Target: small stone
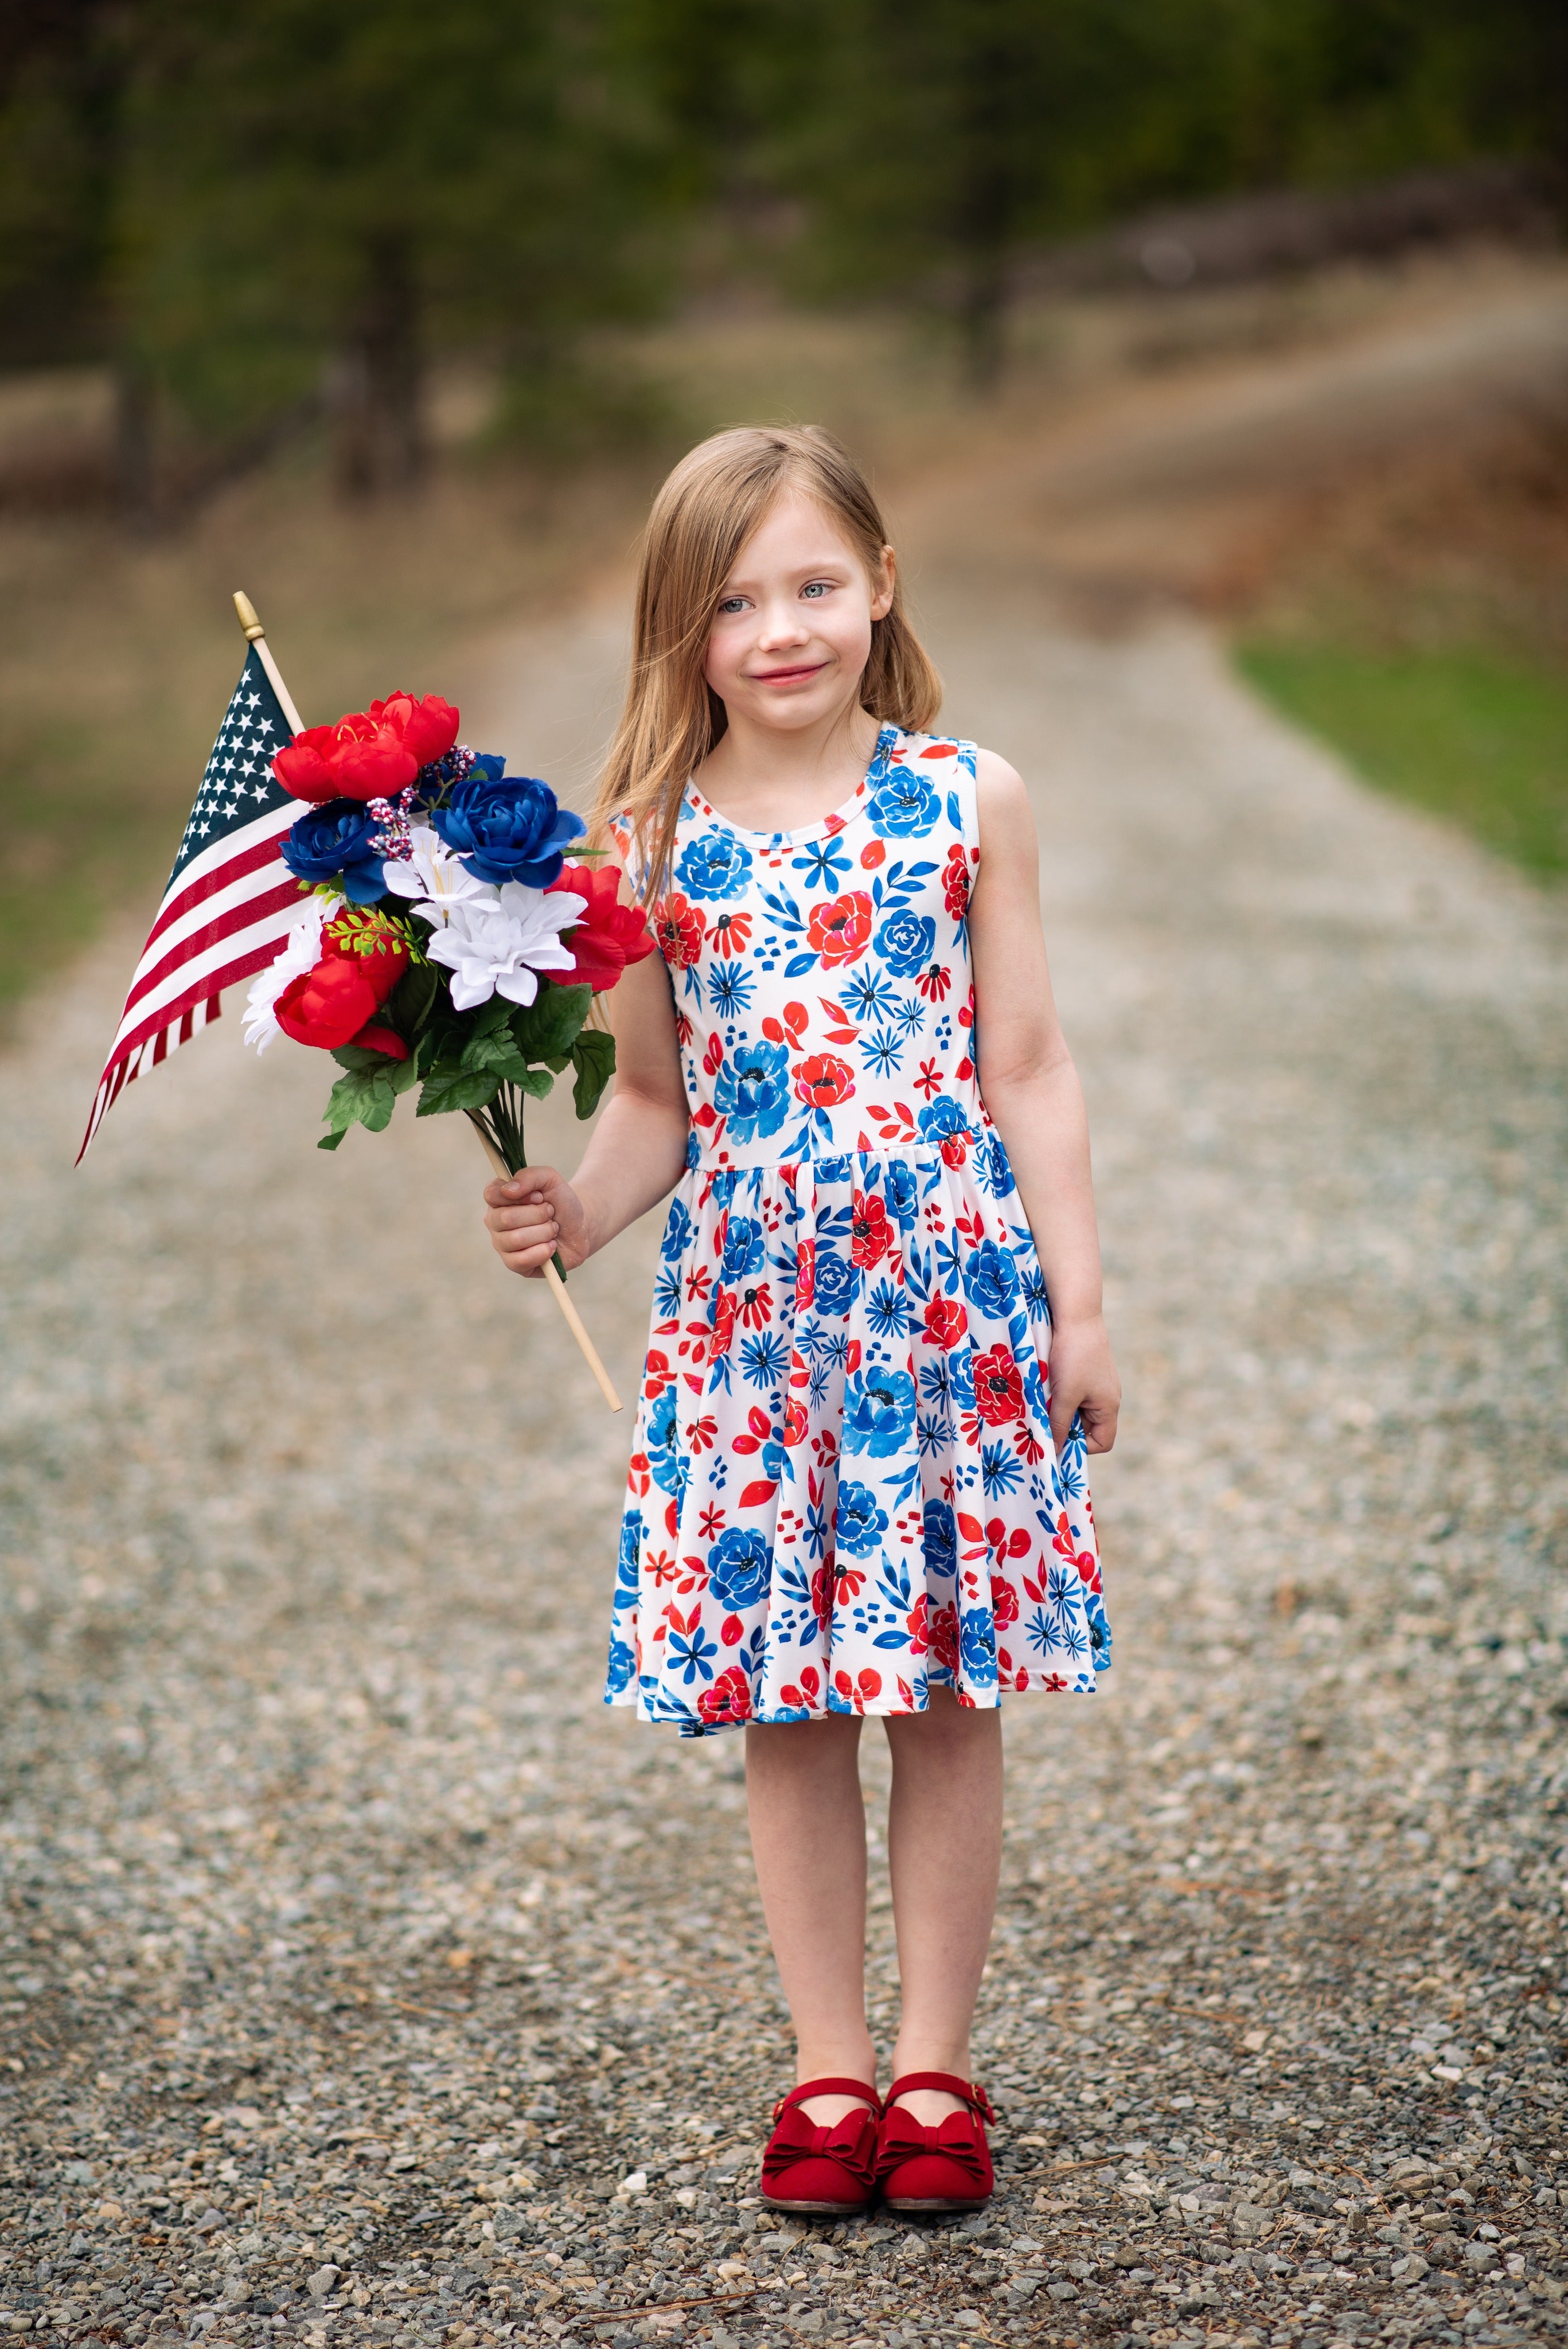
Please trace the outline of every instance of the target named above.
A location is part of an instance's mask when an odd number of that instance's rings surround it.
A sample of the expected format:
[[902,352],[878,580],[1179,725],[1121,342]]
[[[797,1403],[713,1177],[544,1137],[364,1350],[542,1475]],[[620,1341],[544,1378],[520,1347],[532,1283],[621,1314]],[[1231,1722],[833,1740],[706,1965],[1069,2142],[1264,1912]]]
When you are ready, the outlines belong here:
[[332,2292],[337,2284],[342,2271],[333,2263],[323,2264],[307,2278],[307,2291],[312,2298],[318,2301],[325,2300]]

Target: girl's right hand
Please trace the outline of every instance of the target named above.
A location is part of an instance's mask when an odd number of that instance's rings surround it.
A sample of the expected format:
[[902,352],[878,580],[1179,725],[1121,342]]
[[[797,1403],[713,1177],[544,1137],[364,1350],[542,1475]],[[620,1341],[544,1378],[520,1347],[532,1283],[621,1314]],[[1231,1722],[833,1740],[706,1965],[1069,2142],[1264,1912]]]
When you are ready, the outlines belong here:
[[484,1188],[485,1219],[493,1247],[510,1270],[527,1278],[542,1278],[544,1267],[557,1251],[568,1270],[581,1264],[591,1251],[587,1216],[579,1197],[564,1177],[549,1167],[529,1165],[521,1175],[506,1181],[495,1180]]

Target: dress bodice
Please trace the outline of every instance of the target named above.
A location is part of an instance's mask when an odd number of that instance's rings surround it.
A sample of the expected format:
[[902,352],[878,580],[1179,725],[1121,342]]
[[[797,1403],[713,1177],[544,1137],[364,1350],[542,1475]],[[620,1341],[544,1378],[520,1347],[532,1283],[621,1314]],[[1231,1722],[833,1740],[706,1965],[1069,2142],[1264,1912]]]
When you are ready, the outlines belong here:
[[966,915],[979,855],[974,745],[885,728],[854,798],[815,826],[772,834],[742,829],[719,814],[692,785],[687,787],[675,843],[670,886],[653,909],[653,925],[674,988],[683,1072],[692,1121],[691,1162],[725,1169],[850,1154],[922,1154],[983,1125],[975,1073],[971,970]]

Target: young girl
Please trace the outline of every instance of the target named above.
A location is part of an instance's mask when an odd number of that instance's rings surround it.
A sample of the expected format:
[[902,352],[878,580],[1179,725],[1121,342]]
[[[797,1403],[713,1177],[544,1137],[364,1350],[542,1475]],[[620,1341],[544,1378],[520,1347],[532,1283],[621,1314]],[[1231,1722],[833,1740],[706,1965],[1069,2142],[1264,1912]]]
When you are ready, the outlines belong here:
[[[763,1909],[798,2040],[797,2086],[776,2112],[762,2189],[774,2208],[845,2215],[881,2197],[897,2210],[974,2209],[992,2191],[985,2094],[970,2080],[969,2035],[992,1920],[1002,1828],[1001,1690],[1090,1692],[1110,1653],[1082,1455],[1111,1448],[1120,1393],[1104,1325],[1084,1102],[1053,1006],[1038,912],[1037,848],[1024,785],[999,757],[929,732],[940,686],[904,614],[894,556],[867,483],[826,432],[767,428],[721,432],[679,464],[654,503],[639,586],[631,681],[597,810],[652,919],[661,953],[630,968],[613,995],[617,1084],[572,1182],[542,1166],[485,1192],[493,1243],[511,1269],[535,1278],[553,1249],[576,1267],[671,1190],[624,1520],[606,1699],[692,1736],[745,1723],[750,1822]],[[903,2002],[890,2088],[879,2095],[863,1995],[867,1850],[857,1751],[865,1715],[884,1720],[894,1764],[888,1839]]]

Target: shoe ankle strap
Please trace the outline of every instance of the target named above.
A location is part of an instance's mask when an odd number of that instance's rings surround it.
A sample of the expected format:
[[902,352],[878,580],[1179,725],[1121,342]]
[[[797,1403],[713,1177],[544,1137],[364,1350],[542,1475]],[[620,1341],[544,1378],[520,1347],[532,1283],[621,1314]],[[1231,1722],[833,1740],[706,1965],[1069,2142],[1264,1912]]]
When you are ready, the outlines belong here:
[[887,2094],[885,2108],[891,2108],[903,2093],[922,2090],[934,2090],[950,2094],[961,2099],[977,2116],[989,2123],[995,2123],[995,2115],[983,2088],[977,2083],[970,2083],[954,2075],[933,2071],[920,2071],[903,2075],[894,2080]]
[[775,2123],[784,2111],[815,2096],[826,2095],[840,2095],[855,2096],[867,2104],[874,2116],[880,2116],[883,2103],[874,2085],[850,2077],[830,2076],[800,2083],[774,2106],[774,2118]]

